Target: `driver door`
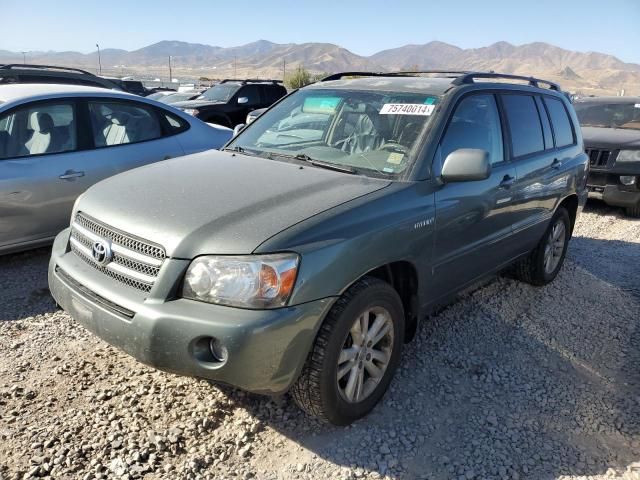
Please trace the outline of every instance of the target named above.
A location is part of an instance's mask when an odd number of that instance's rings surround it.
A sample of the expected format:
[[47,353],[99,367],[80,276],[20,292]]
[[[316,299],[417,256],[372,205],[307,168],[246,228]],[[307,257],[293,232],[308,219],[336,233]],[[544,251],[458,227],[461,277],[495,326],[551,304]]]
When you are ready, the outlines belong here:
[[486,180],[445,183],[435,194],[435,229],[433,298],[440,298],[456,291],[486,274],[510,259],[515,250],[512,238],[513,205],[512,188],[516,180],[516,168],[508,161],[505,152],[499,111],[494,95],[485,93],[463,97],[455,108],[439,147],[439,169],[449,153],[462,148],[480,149],[489,152],[491,164],[491,174]]

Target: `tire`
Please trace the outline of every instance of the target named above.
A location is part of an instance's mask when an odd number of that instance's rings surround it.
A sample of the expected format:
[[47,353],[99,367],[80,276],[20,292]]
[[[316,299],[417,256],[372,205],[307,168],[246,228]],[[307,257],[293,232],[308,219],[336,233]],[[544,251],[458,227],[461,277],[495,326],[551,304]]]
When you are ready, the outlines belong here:
[[[365,277],[353,285],[335,303],[322,324],[300,375],[290,390],[293,399],[303,411],[323,421],[337,425],[347,425],[364,416],[372,410],[385,393],[399,363],[403,343],[405,323],[402,302],[397,292],[387,283],[372,277]],[[360,347],[359,344],[366,345],[372,342],[361,341],[358,331],[361,327],[365,312],[370,312],[366,321],[371,331],[377,323],[390,330],[379,342],[369,347]],[[344,360],[340,364],[341,355],[348,356],[358,351],[352,360]],[[355,387],[349,388],[349,380],[356,374]],[[386,368],[381,368],[383,364],[378,358],[387,358]],[[340,380],[338,374],[347,370]]]
[[[571,233],[571,226],[569,214],[566,209],[560,207],[553,216],[548,228],[535,249],[525,258],[517,262],[514,266],[515,277],[520,280],[536,286],[543,286],[553,281],[563,265]],[[546,263],[547,258],[545,255],[550,238],[554,233],[554,229],[557,225],[561,225],[564,230],[564,238],[562,244],[562,252],[557,251],[560,255],[552,268],[547,268]]]
[[635,218],[640,218],[640,204],[634,206],[626,208],[626,212],[627,216]]

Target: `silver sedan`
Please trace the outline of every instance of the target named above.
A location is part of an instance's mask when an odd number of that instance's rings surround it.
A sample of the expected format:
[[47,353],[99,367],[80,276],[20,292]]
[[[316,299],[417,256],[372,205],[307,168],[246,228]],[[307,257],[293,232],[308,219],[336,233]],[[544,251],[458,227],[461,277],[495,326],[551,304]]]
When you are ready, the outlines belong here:
[[47,84],[0,85],[0,254],[32,248],[50,243],[56,234],[68,225],[72,207],[77,197],[96,182],[126,170],[171,158],[221,147],[232,137],[232,130],[203,122],[167,105],[130,94],[92,87]]

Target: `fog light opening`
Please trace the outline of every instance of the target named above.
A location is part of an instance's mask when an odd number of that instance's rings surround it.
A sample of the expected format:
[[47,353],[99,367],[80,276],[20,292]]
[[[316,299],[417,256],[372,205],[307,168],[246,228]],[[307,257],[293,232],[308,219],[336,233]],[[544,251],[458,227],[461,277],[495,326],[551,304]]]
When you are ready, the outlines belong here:
[[623,185],[627,186],[631,186],[635,184],[637,180],[636,176],[620,176],[620,181]]
[[228,350],[219,340],[215,338],[211,338],[209,345],[209,349],[211,354],[217,362],[226,362],[228,355]]

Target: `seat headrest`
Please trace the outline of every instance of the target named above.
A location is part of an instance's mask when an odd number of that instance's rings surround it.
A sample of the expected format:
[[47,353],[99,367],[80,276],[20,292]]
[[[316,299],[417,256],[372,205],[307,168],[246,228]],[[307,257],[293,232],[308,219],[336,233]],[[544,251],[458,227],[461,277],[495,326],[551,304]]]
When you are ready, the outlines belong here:
[[38,126],[38,130],[42,133],[50,133],[54,127],[54,123],[51,116],[47,113],[38,113],[37,118]]

